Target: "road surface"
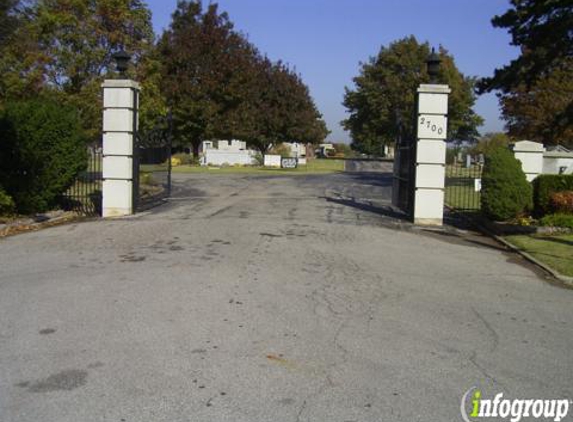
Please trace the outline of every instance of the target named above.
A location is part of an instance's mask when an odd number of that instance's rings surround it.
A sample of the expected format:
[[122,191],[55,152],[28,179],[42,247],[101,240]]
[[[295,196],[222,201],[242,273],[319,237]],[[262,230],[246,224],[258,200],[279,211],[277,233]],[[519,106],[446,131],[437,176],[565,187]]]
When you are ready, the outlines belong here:
[[461,421],[460,402],[465,392],[476,385],[489,398],[502,391],[509,398],[573,398],[573,292],[547,281],[523,261],[482,237],[414,229],[390,208],[391,176],[371,173],[273,177],[216,175],[175,175],[174,197],[168,204],[131,218],[70,224],[0,240],[0,420],[4,422],[177,421]]

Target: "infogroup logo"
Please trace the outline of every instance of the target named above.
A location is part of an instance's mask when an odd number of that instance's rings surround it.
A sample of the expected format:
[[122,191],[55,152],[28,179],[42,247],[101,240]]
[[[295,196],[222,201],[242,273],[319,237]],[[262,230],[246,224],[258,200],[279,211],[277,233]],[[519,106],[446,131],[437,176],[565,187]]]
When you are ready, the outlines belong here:
[[568,414],[572,402],[567,399],[555,399],[551,400],[541,399],[504,399],[504,393],[498,393],[491,399],[485,399],[481,391],[474,386],[463,395],[461,403],[461,414],[464,421],[467,422],[477,421],[481,419],[496,418],[496,420],[505,420],[513,422],[518,422],[525,418],[531,418],[559,422],[563,420]]

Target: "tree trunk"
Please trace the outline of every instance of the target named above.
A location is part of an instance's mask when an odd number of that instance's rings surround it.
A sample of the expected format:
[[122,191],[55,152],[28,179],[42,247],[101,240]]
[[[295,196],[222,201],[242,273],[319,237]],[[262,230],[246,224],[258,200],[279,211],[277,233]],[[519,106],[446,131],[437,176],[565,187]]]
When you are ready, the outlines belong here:
[[192,150],[194,160],[199,158],[199,151],[201,143],[201,141],[199,140],[197,141],[193,141],[192,144]]

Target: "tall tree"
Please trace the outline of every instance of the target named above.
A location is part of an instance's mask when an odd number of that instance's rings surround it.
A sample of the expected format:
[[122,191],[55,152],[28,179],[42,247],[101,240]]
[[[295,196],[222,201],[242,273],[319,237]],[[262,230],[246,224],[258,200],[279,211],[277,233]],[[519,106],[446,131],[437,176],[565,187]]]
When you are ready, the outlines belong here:
[[174,112],[175,136],[178,143],[192,145],[194,156],[198,155],[201,142],[208,139],[242,139],[263,152],[273,143],[292,140],[315,142],[326,137],[326,129],[304,83],[299,76],[282,63],[272,63],[268,58],[261,56],[257,49],[241,34],[234,30],[233,25],[226,13],[220,13],[217,4],[211,4],[204,10],[200,1],[180,1],[172,19],[171,25],[159,42],[159,49],[162,65],[162,89],[167,99],[172,103]]
[[[416,89],[420,83],[427,83],[429,79],[426,70],[426,60],[430,53],[429,43],[420,44],[413,35],[392,43],[387,47],[382,47],[378,55],[362,65],[360,75],[354,78],[355,88],[346,90],[343,104],[351,115],[342,122],[343,127],[351,132],[353,148],[362,152],[373,154],[379,153],[384,145],[393,143],[399,134],[410,137],[414,136],[414,118],[416,95]],[[475,102],[475,96],[473,92],[475,82],[474,78],[464,76],[456,67],[453,58],[442,46],[438,52],[442,61],[438,81],[449,85],[452,90],[449,108],[448,139],[474,139],[478,134],[477,127],[484,121],[472,109]]]
[[492,23],[494,27],[507,29],[512,37],[511,44],[521,48],[522,54],[517,58],[504,67],[495,70],[493,77],[483,79],[479,82],[478,87],[480,93],[499,89],[505,92],[524,84],[529,87],[539,79],[553,70],[561,68],[564,60],[573,56],[573,2],[569,0],[511,0],[512,7],[505,13],[494,17]]
[[494,27],[507,29],[512,37],[511,44],[521,48],[521,55],[502,68],[496,69],[492,77],[482,79],[478,85],[478,92],[483,93],[498,90],[498,95],[507,127],[512,135],[540,141],[548,144],[563,143],[573,146],[573,96],[571,92],[571,81],[573,77],[573,2],[569,0],[512,0],[510,9],[504,14],[493,18],[492,23]]
[[548,145],[562,144],[568,147],[573,147],[573,123],[570,115],[566,112],[573,98],[573,59],[567,61],[567,66],[553,70],[548,74],[541,77],[532,85],[528,88],[525,83],[515,87],[510,91],[499,96],[503,117],[506,121],[506,127],[510,136],[516,138],[533,140]]
[[217,4],[210,4],[204,12],[200,1],[179,1],[169,29],[163,35],[159,43],[159,51],[162,64],[162,89],[167,99],[172,103],[174,112],[175,134],[177,142],[192,146],[194,155],[197,156],[201,142],[206,139],[221,137],[230,134],[239,123],[234,117],[233,112],[241,101],[244,94],[241,83],[249,69],[252,58],[256,53],[254,49],[243,36],[233,30],[233,26],[226,13],[219,13]]
[[255,71],[251,73],[250,83],[248,87],[248,95],[241,108],[243,115],[242,137],[252,146],[264,153],[273,145],[283,142],[295,141],[316,144],[322,142],[328,134],[327,128],[310,95],[308,88],[303,82],[300,76],[281,62],[273,64],[267,58],[261,58],[255,64]]
[[17,11],[17,7],[19,3],[19,0],[0,0],[0,48],[5,44],[7,39],[13,32],[16,28],[18,23]]
[[6,96],[11,97],[33,96],[48,89],[51,95],[61,96],[66,103],[76,106],[80,113],[84,125],[92,138],[96,138],[100,130],[100,83],[110,70],[113,53],[122,47],[131,53],[137,62],[152,45],[154,40],[150,12],[143,0],[37,0],[27,11],[25,23],[14,34],[2,60]]

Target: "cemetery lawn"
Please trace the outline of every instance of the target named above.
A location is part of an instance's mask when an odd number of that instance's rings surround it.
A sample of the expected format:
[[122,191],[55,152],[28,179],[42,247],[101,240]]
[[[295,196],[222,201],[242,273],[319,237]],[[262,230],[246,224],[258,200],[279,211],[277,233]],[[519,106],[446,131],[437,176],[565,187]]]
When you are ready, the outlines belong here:
[[295,169],[287,169],[256,167],[222,167],[194,166],[184,165],[173,167],[172,171],[175,173],[199,173],[222,174],[248,174],[271,175],[285,175],[308,174],[323,174],[343,172],[345,167],[344,160],[328,159],[317,159],[309,161],[307,165],[302,165]]
[[573,234],[566,235],[518,235],[505,237],[505,239],[521,250],[528,253],[540,261],[546,264],[560,273],[566,276],[573,277]]

